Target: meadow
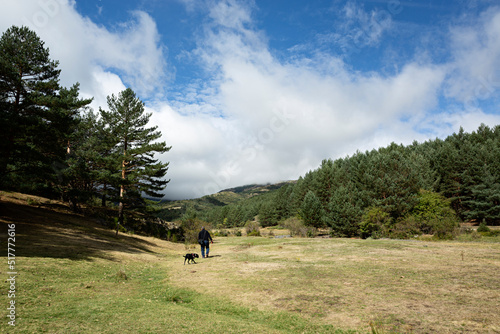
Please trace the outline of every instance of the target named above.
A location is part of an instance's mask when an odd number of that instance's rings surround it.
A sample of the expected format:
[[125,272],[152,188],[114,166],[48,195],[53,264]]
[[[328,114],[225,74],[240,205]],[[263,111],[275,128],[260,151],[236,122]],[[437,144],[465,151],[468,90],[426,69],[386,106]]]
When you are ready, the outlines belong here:
[[[121,234],[115,239],[114,232],[85,217],[71,214],[57,202],[2,192],[0,196],[1,272],[3,283],[0,287],[2,306],[0,332],[5,333],[494,333],[500,332],[500,245],[499,241],[363,240],[358,239],[247,237],[216,237],[208,259],[197,259],[197,264],[185,264],[182,255],[188,252],[200,252],[197,245],[186,245],[143,236]],[[15,326],[8,325],[9,286],[7,280],[7,227],[15,224],[16,279],[15,296],[16,313]]]

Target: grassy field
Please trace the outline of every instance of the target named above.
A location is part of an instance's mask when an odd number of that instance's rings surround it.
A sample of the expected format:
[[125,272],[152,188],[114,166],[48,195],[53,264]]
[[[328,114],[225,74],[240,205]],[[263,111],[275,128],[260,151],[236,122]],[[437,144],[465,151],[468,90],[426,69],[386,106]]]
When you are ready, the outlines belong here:
[[[500,242],[447,242],[384,240],[275,238],[263,237],[216,237],[209,259],[199,259],[197,264],[184,265],[182,255],[188,252],[200,253],[197,246],[188,247],[153,238],[121,234],[117,239],[114,233],[83,217],[70,214],[58,203],[3,191],[0,195],[0,271],[3,283],[0,287],[0,332],[5,333],[373,333],[424,333],[500,333]],[[15,245],[16,263],[15,298],[9,298],[7,254],[8,224],[15,224]],[[10,326],[7,307],[13,299],[16,306],[16,327]]]

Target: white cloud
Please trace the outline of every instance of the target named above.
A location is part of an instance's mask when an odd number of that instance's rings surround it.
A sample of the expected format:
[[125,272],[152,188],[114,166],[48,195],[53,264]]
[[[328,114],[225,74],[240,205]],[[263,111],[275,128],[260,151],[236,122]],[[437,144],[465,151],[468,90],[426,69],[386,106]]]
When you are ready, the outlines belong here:
[[[81,90],[83,95],[106,94],[117,93],[114,89],[124,87],[115,83],[108,85],[108,80],[102,80],[105,76],[109,78],[114,75],[115,82],[118,77],[124,84],[132,87],[137,93],[144,97],[151,97],[161,93],[166,74],[166,63],[155,22],[148,14],[138,11],[132,12],[130,21],[117,23],[116,31],[111,31],[92,22],[89,18],[83,17],[75,10],[75,2],[66,0],[24,0],[20,2],[10,1],[2,4],[2,12],[0,16],[0,28],[3,32],[12,25],[24,25],[35,31],[50,49],[52,59],[60,60],[61,76],[61,83],[68,87],[77,81],[81,83]],[[96,102],[104,102],[97,95]]]
[[[342,20],[332,21],[332,25],[336,28],[333,31],[318,33],[316,37],[316,47],[309,42],[304,46],[300,46],[294,47],[299,50],[308,49],[312,47],[331,48],[332,45],[341,50],[344,55],[349,55],[352,53],[358,53],[362,49],[368,47],[375,47],[379,45],[381,40],[385,34],[393,28],[393,20],[392,16],[399,11],[392,8],[390,3],[387,4],[387,9],[375,9],[370,11],[366,11],[363,6],[353,1],[349,1],[340,9]],[[332,7],[332,11],[337,11],[338,9]]]
[[[429,65],[409,64],[393,77],[374,74],[349,73],[338,58],[319,53],[316,59],[302,60],[292,63],[281,63],[272,56],[263,33],[248,28],[250,13],[241,13],[242,9],[229,0],[213,10],[211,15],[214,19],[196,51],[208,69],[218,71],[214,83],[217,96],[210,100],[215,108],[219,108],[224,118],[217,118],[217,126],[202,131],[217,131],[205,139],[216,138],[210,144],[214,152],[198,156],[194,148],[186,150],[183,156],[190,161],[203,161],[206,179],[196,190],[199,194],[247,183],[275,181],[297,178],[318,165],[322,159],[350,154],[360,147],[373,147],[373,137],[379,138],[375,145],[384,145],[393,140],[411,142],[415,133],[411,125],[405,124],[399,119],[421,119],[427,109],[436,105],[438,90],[444,78],[444,71],[436,66]],[[193,133],[194,129],[191,125],[183,126],[186,122],[192,123],[194,119],[177,119],[175,123],[186,131],[184,136],[193,136],[205,146],[206,142]],[[209,120],[215,125],[215,117]],[[234,18],[244,21],[239,23]]]
[[452,26],[450,33],[450,38],[452,51],[453,61],[450,65],[451,69],[450,79],[448,80],[446,92],[447,96],[458,100],[464,103],[468,109],[473,109],[477,100],[485,100],[490,98],[499,96],[500,84],[500,7],[491,7],[481,15],[478,19],[474,19],[472,23],[468,25]]
[[[473,108],[459,104],[472,100],[488,101],[498,94],[498,77],[491,76],[500,68],[500,9],[491,7],[476,23],[456,25],[450,31],[452,61],[436,65],[428,58],[409,61],[392,74],[354,72],[346,65],[341,57],[313,50],[310,57],[302,56],[286,61],[274,57],[265,33],[256,29],[252,16],[254,5],[233,0],[207,1],[202,5],[211,21],[205,24],[195,50],[185,50],[190,59],[197,59],[206,71],[202,77],[211,79],[193,81],[170,102],[162,98],[163,78],[168,77],[165,53],[155,21],[147,13],[137,11],[131,14],[130,21],[115,26],[112,30],[97,24],[77,13],[72,2],[61,0],[24,0],[22,4],[13,1],[6,3],[0,17],[0,28],[4,30],[13,24],[27,23],[47,42],[53,58],[61,61],[63,85],[69,85],[79,80],[83,95],[95,97],[94,106],[106,107],[106,96],[120,91],[130,84],[142,99],[147,98],[147,112],[153,112],[152,121],[163,134],[163,140],[173,148],[160,159],[170,162],[168,198],[185,198],[212,193],[224,188],[258,182],[270,182],[297,178],[320,164],[322,159],[340,157],[386,145],[393,141],[404,144],[435,137],[445,137],[463,125],[470,132],[482,122],[491,125],[500,123],[499,115],[487,114],[475,103]],[[385,33],[393,29],[392,18],[379,11],[367,12],[350,1],[344,8],[347,21],[337,32],[348,34],[340,39],[339,35],[324,36],[327,40],[362,46],[378,46]],[[453,110],[441,110],[443,89],[452,101]],[[183,0],[191,11],[197,10],[192,0]],[[491,84],[481,90],[481,77]]]
[[347,33],[346,39],[349,39],[359,47],[368,46],[372,46],[378,44],[384,32],[392,27],[392,18],[390,13],[386,10],[373,10],[370,12],[366,12],[363,7],[361,7],[354,2],[350,1],[344,7],[344,13],[346,20],[343,24],[343,34]]

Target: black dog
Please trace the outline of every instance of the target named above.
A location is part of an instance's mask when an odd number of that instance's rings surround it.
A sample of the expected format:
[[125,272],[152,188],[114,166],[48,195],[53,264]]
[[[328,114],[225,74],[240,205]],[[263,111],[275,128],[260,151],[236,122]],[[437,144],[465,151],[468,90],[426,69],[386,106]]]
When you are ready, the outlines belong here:
[[198,258],[199,258],[198,254],[194,253],[190,253],[185,255],[184,256],[185,259],[184,262],[185,265],[187,259],[189,265],[190,261],[194,262],[196,264],[195,260],[193,259]]

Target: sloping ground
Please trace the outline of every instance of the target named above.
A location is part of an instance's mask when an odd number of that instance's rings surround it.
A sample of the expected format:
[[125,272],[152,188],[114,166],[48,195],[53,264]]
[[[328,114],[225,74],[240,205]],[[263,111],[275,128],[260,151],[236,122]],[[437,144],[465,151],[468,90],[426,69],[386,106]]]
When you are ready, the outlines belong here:
[[[73,213],[62,203],[34,196],[2,192],[0,196],[0,222],[14,224],[17,239],[16,248],[16,256],[23,257],[42,257],[65,258],[76,260],[96,257],[109,258],[111,253],[118,250],[123,253],[137,254],[146,252],[152,253],[157,244],[151,242],[151,238],[142,238],[138,236],[128,236],[122,235],[118,239],[114,237],[114,232],[99,225],[96,221]],[[5,232],[5,223],[1,232]]]
[[72,214],[60,203],[14,193],[0,192],[0,250],[0,274],[7,277],[7,224],[15,224],[16,284],[15,298],[7,298],[9,287],[6,281],[0,288],[0,295],[5,305],[12,299],[16,304],[16,327],[8,325],[7,308],[2,306],[0,314],[0,333],[328,333],[371,332],[370,324],[380,333],[500,333],[500,243],[333,239],[312,239],[248,237],[216,238],[208,259],[198,259],[196,264],[184,265],[182,254],[199,251],[197,246],[191,248],[153,238],[121,234],[116,239],[113,232],[84,217]]
[[[279,312],[262,312],[234,303],[224,295],[199,293],[190,288],[184,289],[170,284],[171,263],[182,263],[185,246],[153,238],[121,234],[116,239],[113,231],[103,228],[97,223],[82,216],[72,214],[60,203],[41,198],[14,193],[0,192],[0,255],[0,273],[5,281],[0,287],[0,294],[3,305],[0,312],[0,333],[288,333],[292,332],[345,333],[327,325],[317,324],[297,316]],[[14,256],[15,264],[8,268],[7,242]],[[14,226],[15,239],[8,240],[8,226]],[[7,308],[12,302],[15,306],[11,311]]]

